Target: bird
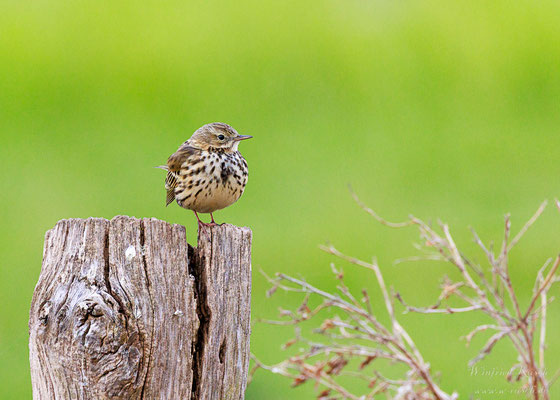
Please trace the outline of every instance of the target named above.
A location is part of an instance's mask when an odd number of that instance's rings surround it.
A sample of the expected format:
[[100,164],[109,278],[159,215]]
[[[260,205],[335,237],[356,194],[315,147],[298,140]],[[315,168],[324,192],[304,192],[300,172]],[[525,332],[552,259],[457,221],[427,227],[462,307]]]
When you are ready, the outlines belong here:
[[[213,212],[225,208],[236,202],[242,195],[248,180],[248,164],[237,148],[242,141],[253,137],[249,135],[241,135],[231,126],[225,123],[215,122],[204,125],[195,131],[189,139],[179,146],[176,152],[169,157],[166,165],[157,167],[167,171],[165,182],[166,196],[166,207],[175,200],[179,206],[193,211],[197,219],[199,225],[217,225],[214,219]],[[210,213],[211,223],[203,223],[199,217],[198,213]]]

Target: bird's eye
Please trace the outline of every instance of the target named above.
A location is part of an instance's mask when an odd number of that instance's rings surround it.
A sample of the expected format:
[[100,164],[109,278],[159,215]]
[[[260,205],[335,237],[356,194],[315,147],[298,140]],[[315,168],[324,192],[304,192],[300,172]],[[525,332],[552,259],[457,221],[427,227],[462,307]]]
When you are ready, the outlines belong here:
[[223,135],[219,135],[218,138],[220,140],[224,140],[225,136]]

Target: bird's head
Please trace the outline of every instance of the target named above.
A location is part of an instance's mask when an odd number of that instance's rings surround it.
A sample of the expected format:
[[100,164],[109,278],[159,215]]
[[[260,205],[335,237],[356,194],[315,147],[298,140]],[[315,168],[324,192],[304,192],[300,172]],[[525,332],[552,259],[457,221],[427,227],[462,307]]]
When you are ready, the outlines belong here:
[[237,151],[239,143],[242,140],[252,138],[252,136],[246,135],[240,135],[234,128],[229,125],[224,123],[218,122],[207,124],[197,129],[188,141],[189,145],[200,149],[207,150],[210,148],[219,148],[228,151]]

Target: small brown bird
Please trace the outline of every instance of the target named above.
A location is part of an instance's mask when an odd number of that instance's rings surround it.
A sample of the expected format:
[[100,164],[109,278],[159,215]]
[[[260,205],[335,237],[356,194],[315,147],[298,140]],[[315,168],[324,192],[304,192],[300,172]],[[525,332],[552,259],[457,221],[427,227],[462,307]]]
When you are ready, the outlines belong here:
[[166,206],[176,200],[179,206],[194,211],[199,224],[204,224],[199,218],[198,213],[210,213],[211,219],[211,224],[216,224],[212,212],[227,207],[237,201],[243,193],[248,179],[248,164],[238,150],[239,142],[253,137],[246,135],[240,135],[232,126],[218,122],[204,125],[200,128],[169,157],[167,165],[158,167],[168,171],[165,183],[165,187],[167,191]]

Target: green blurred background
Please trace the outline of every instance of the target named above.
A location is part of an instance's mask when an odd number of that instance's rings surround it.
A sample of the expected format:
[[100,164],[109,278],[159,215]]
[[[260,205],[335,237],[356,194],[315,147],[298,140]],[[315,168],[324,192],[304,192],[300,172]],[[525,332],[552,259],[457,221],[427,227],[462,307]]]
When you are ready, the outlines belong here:
[[[252,352],[269,364],[285,357],[279,346],[293,335],[290,330],[256,323],[257,319],[277,317],[277,306],[297,306],[301,298],[280,294],[266,300],[267,283],[258,270],[295,274],[331,291],[336,286],[328,265],[333,259],[316,248],[328,239],[344,252],[367,259],[377,255],[387,280],[412,304],[428,305],[437,297],[439,278],[450,269],[442,263],[392,264],[393,259],[416,254],[414,230],[396,231],[380,226],[356,206],[346,189],[349,182],[366,203],[388,218],[400,221],[410,214],[449,222],[459,244],[481,261],[485,258],[472,245],[467,227],[473,224],[485,240],[501,240],[504,213],[511,212],[515,232],[543,201],[559,195],[560,166],[560,3],[552,1],[431,1],[419,2],[346,0],[261,2],[177,1],[3,1],[0,14],[0,154],[2,174],[0,204],[0,398],[30,399],[27,323],[30,301],[40,270],[44,233],[63,217],[112,217],[119,214],[158,218],[186,225],[189,243],[196,242],[195,216],[175,205],[164,208],[163,172],[155,168],[202,124],[215,121],[229,122],[241,133],[256,137],[240,146],[250,166],[250,181],[241,202],[216,214],[217,220],[253,228],[253,317]],[[406,314],[400,318],[435,371],[441,371],[442,388],[459,392],[462,398],[515,399],[503,376],[474,375],[466,365],[486,340],[481,336],[469,349],[458,339],[485,318],[476,315],[422,316]],[[551,206],[511,256],[512,276],[526,306],[537,267],[559,251],[560,214]],[[247,399],[313,398],[313,387],[308,384],[291,390],[289,381],[259,370],[247,392]],[[559,304],[550,307],[548,368],[550,376],[559,366]],[[506,341],[479,368],[506,372],[515,357]],[[342,264],[350,288],[368,287],[377,295],[371,275]],[[479,394],[484,390],[505,390],[498,394]],[[560,398],[558,386],[551,398]]]

